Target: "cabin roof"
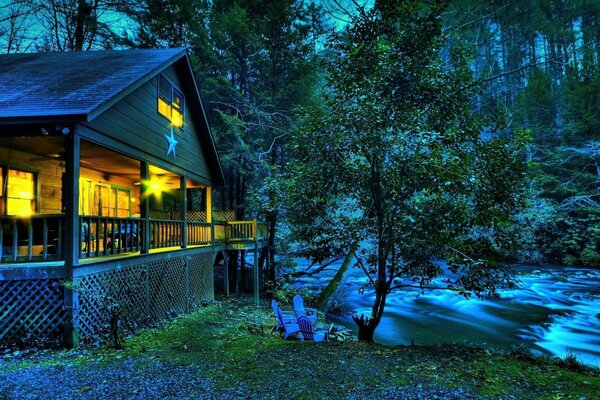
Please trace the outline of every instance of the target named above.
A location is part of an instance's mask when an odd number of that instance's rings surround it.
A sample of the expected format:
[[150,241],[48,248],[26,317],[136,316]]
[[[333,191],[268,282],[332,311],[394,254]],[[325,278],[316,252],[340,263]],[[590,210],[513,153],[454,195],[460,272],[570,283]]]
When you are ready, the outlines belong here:
[[49,119],[84,120],[90,121],[128,94],[163,70],[176,62],[185,63],[189,69],[190,80],[193,86],[190,90],[197,94],[200,118],[208,133],[208,138],[201,138],[208,146],[207,160],[211,166],[216,184],[222,184],[224,180],[222,171],[190,64],[185,48],[173,49],[144,49],[109,51],[57,53],[35,53],[0,55],[0,122],[19,121],[24,122]]
[[142,49],[138,50],[56,53],[36,53],[0,55],[0,118],[61,116],[88,115],[130,86],[149,75],[153,75],[161,68],[186,55],[185,49]]

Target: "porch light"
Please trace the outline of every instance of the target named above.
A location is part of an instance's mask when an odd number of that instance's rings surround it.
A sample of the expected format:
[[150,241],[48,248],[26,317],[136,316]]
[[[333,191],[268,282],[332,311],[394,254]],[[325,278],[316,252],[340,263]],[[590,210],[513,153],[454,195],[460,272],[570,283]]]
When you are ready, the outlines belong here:
[[168,190],[167,186],[168,184],[165,177],[161,176],[154,176],[149,180],[142,181],[143,186],[146,190],[144,196],[148,197],[153,194],[158,198],[162,197],[162,192]]

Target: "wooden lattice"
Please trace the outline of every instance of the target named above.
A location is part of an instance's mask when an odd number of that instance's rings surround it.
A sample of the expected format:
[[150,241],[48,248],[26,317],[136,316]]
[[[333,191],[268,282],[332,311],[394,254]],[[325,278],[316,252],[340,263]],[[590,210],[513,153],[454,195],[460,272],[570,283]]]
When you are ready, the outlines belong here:
[[119,328],[123,333],[132,333],[140,327],[185,313],[206,301],[213,299],[213,274],[211,262],[211,253],[205,253],[172,258],[131,266],[83,276],[75,280],[79,298],[79,305],[76,312],[76,322],[79,327],[80,337],[83,341],[92,341],[98,338],[107,338],[110,333],[111,316],[117,311],[120,323]]
[[[121,333],[131,333],[144,326],[191,311],[195,307],[213,299],[213,282],[212,253],[207,252],[121,267],[77,277],[73,282],[75,291],[74,324],[78,327],[80,339],[86,343],[111,336],[111,320],[117,314]],[[0,344],[38,344],[42,342],[62,342],[66,328],[68,314],[64,308],[64,288],[58,280],[41,279],[37,280],[14,280],[0,281]]]
[[235,211],[231,210],[216,210],[212,212],[212,219],[215,221],[233,221],[236,219],[235,216]]
[[206,253],[190,256],[188,258],[189,284],[189,302],[191,307],[195,307],[205,302],[214,300],[214,282],[212,266],[211,267],[212,257],[210,253]]
[[37,280],[20,280],[0,281],[0,342],[7,344],[39,344],[39,342],[52,342],[61,341],[64,336],[66,317],[63,305],[64,300],[62,287],[59,281],[47,279]]
[[91,340],[97,336],[109,336],[111,319],[113,315],[117,315],[123,330],[133,332],[150,320],[150,312],[147,293],[147,275],[146,266],[142,264],[130,267],[112,270],[104,272],[82,276],[76,282],[79,299],[79,305],[76,310],[76,322],[79,327],[81,340]]
[[187,311],[187,303],[186,299],[187,291],[187,271],[185,258],[180,257],[167,260],[161,260],[149,264],[149,290],[151,314],[155,320],[161,320],[165,318],[171,318]]
[[[212,219],[215,221],[235,221],[235,211],[231,210],[212,210]],[[204,211],[191,210],[187,212],[187,220],[189,221],[206,222],[207,218],[207,213]],[[174,211],[169,214],[169,218],[173,220],[181,220],[181,213],[178,211]]]

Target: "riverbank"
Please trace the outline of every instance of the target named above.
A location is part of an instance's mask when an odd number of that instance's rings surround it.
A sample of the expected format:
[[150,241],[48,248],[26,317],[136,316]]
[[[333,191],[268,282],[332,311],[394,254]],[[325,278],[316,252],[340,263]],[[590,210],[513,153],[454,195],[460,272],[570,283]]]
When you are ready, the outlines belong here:
[[275,322],[268,304],[256,309],[247,299],[237,300],[229,299],[205,308],[158,329],[146,331],[127,339],[122,352],[106,348],[92,350],[9,353],[0,359],[0,398],[21,399],[51,398],[172,399],[322,398],[349,399],[375,398],[398,399],[597,399],[600,392],[599,371],[586,368],[572,362],[563,363],[547,358],[535,358],[525,351],[511,354],[493,353],[481,348],[450,345],[438,346],[397,346],[369,345],[352,341],[320,343],[285,341],[270,332]]

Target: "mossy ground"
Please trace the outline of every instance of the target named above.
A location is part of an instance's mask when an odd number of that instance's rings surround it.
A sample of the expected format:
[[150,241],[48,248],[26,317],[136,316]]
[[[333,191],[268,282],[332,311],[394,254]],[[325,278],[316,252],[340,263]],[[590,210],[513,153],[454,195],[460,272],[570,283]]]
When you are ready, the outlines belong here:
[[318,343],[281,340],[279,336],[270,332],[275,322],[267,306],[258,308],[243,299],[230,299],[202,309],[166,325],[160,329],[149,330],[127,339],[123,351],[116,351],[106,348],[89,352],[53,351],[43,355],[0,363],[0,373],[44,365],[55,367],[75,363],[87,370],[105,365],[115,366],[124,360],[133,360],[140,365],[165,362],[199,369],[205,377],[211,379],[217,391],[230,389],[237,387],[256,398],[343,398],[354,393],[357,397],[389,387],[397,388],[433,385],[451,390],[460,390],[481,398],[586,399],[600,399],[600,378],[596,370],[576,372],[565,369],[550,359],[539,359],[516,355],[494,354],[479,348],[449,345],[443,346],[401,346],[393,347],[353,342]]

